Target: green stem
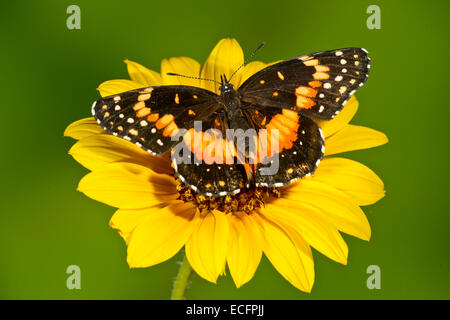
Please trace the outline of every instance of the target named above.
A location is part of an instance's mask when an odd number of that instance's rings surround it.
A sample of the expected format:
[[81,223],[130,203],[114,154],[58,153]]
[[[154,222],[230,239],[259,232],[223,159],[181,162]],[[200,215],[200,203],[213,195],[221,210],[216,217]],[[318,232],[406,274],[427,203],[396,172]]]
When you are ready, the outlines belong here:
[[185,299],[184,295],[189,281],[190,276],[192,273],[192,269],[186,257],[186,255],[185,254],[178,273],[175,279],[171,295],[171,300],[181,300]]

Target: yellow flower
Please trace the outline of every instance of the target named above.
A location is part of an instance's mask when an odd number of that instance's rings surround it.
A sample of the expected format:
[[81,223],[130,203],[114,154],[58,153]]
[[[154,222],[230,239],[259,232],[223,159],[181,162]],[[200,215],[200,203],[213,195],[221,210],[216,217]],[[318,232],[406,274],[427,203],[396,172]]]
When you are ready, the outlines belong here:
[[[65,134],[79,141],[68,152],[81,164],[92,171],[80,181],[78,189],[93,199],[118,208],[110,222],[111,227],[117,229],[128,245],[127,260],[130,267],[149,267],[171,258],[184,246],[188,261],[197,274],[207,280],[215,283],[219,275],[225,274],[226,264],[237,287],[241,286],[252,278],[264,253],[279,273],[298,289],[310,293],[314,282],[314,265],[311,247],[333,260],[343,264],[347,264],[348,248],[339,231],[343,232],[364,240],[370,240],[371,231],[368,221],[360,207],[378,202],[385,194],[383,183],[375,173],[362,164],[348,159],[328,156],[343,152],[374,147],[389,141],[383,133],[365,127],[348,124],[358,109],[358,102],[353,95],[340,114],[330,121],[319,122],[326,139],[325,157],[313,175],[287,187],[279,188],[279,198],[273,197],[263,207],[254,209],[251,213],[236,212],[227,214],[219,210],[206,211],[198,209],[198,204],[180,196],[180,188],[170,164],[169,156],[153,156],[129,142],[106,133],[93,118],[86,118],[73,123],[66,129]],[[212,82],[169,76],[168,72],[219,80],[221,74],[229,75],[245,61],[241,48],[235,39],[223,39],[216,45],[203,67],[195,60],[185,57],[164,59],[161,64],[161,73],[154,72],[137,63],[126,60],[130,80],[112,80],[102,83],[98,89],[103,97],[146,86],[177,84],[198,86],[217,92],[219,87]],[[250,76],[267,65],[261,62],[251,62],[239,71],[231,82],[237,87]]]

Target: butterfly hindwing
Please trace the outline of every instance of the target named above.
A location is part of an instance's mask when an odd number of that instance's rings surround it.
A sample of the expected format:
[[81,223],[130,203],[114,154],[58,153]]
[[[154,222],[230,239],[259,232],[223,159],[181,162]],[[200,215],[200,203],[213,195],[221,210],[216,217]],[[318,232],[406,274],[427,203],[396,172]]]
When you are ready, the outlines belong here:
[[92,112],[97,121],[107,132],[130,141],[147,151],[156,154],[164,153],[178,141],[171,138],[176,134],[180,128],[188,129],[193,127],[194,121],[206,119],[218,108],[217,95],[209,91],[199,88],[187,86],[157,86],[133,90],[102,98],[93,103]]
[[287,137],[283,137],[283,128],[274,126],[272,129],[278,129],[280,137],[280,150],[271,157],[269,153],[267,158],[257,164],[255,172],[255,182],[257,186],[276,187],[287,185],[292,182],[298,179],[313,173],[319,164],[324,154],[324,138],[321,129],[314,121],[307,117],[299,115],[297,121],[298,125],[291,128],[289,141],[286,141]]
[[[197,164],[193,163],[182,163],[174,165],[177,174],[183,183],[189,186],[195,191],[207,196],[224,196],[228,194],[234,194],[239,192],[244,186],[246,179],[245,167],[241,164],[214,163],[206,164],[205,161],[201,161]],[[192,159],[195,154],[191,154]]]
[[370,67],[370,60],[365,50],[360,48],[348,48],[316,53],[287,60],[270,66],[258,72],[245,81],[239,89],[242,101],[260,107],[270,107],[285,108],[297,111],[306,116],[324,120],[330,120],[341,110],[349,98],[367,79]]
[[202,122],[202,128],[193,128],[187,131],[178,145],[172,149],[172,160],[173,166],[178,176],[184,184],[188,185],[195,191],[207,196],[222,196],[239,192],[247,180],[246,172],[243,164],[239,163],[237,159],[238,155],[235,147],[232,141],[227,140],[226,132],[228,121],[226,113],[219,113],[210,119]]

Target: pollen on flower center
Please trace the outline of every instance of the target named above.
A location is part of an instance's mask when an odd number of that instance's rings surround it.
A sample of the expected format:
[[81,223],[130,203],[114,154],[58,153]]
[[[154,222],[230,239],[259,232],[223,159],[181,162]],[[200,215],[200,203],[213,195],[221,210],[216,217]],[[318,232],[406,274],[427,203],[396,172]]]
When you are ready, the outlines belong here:
[[280,192],[277,188],[259,187],[253,187],[242,189],[239,193],[220,197],[205,196],[193,190],[181,182],[181,180],[177,178],[176,180],[177,184],[177,190],[179,194],[179,199],[183,201],[192,203],[202,211],[205,212],[214,210],[218,210],[225,213],[244,212],[248,214],[261,207],[272,198],[280,198]]

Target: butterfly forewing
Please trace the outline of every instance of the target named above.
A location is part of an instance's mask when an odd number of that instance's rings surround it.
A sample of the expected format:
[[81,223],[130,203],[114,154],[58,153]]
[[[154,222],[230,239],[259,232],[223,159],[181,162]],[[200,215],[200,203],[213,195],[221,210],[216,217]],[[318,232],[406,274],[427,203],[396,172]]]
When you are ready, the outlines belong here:
[[355,90],[362,86],[368,77],[370,66],[370,61],[365,50],[360,48],[348,48],[316,53],[287,60],[270,66],[258,72],[245,81],[239,89],[243,102],[249,103],[258,108],[270,107],[285,108],[296,111],[307,116],[324,120],[332,119],[343,107]]
[[189,129],[193,127],[195,121],[201,121],[208,118],[218,108],[217,95],[209,91],[199,88],[187,86],[157,86],[133,90],[100,99],[93,104],[92,112],[98,123],[109,133],[121,137],[134,143],[145,150],[155,154],[160,154],[165,152],[178,141],[172,137],[178,133],[180,128]]

